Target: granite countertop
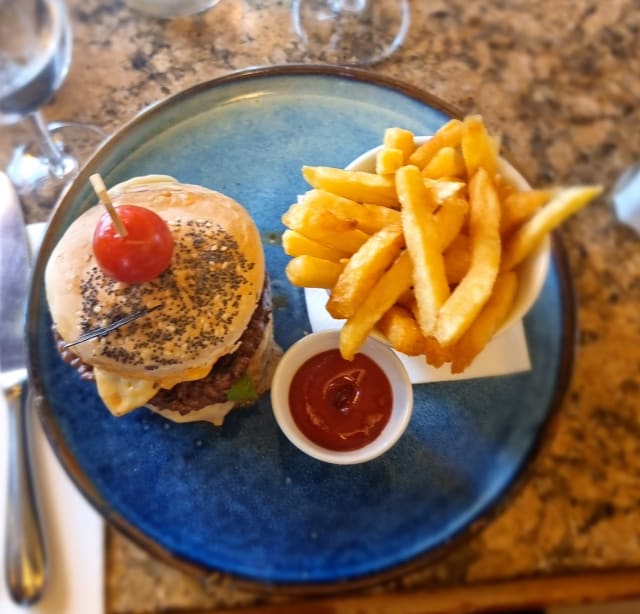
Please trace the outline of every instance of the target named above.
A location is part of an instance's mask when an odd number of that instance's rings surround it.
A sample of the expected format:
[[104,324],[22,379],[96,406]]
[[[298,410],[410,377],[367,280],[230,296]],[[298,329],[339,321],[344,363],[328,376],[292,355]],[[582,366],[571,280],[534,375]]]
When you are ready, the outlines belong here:
[[[407,43],[394,57],[373,70],[423,88],[467,112],[481,112],[490,126],[501,133],[507,148],[535,185],[601,182],[608,188],[604,196],[569,221],[561,229],[574,279],[578,303],[579,342],[572,381],[546,448],[536,460],[530,478],[488,526],[437,563],[378,590],[404,591],[588,571],[640,567],[640,348],[640,238],[617,222],[607,197],[610,186],[624,169],[640,159],[640,56],[636,48],[640,29],[640,11],[636,0],[547,0],[493,1],[432,0],[413,2],[413,20]],[[47,118],[95,123],[110,133],[148,104],[198,82],[250,66],[309,61],[291,28],[290,3],[285,0],[224,0],[202,16],[160,22],[134,13],[117,0],[68,0],[73,17],[74,59],[67,81],[44,111]],[[259,599],[230,582],[215,577],[205,584],[157,561],[114,532],[109,532],[107,562],[108,613],[112,614],[231,607],[256,604]],[[19,125],[0,132],[0,167],[7,162],[9,146],[23,138],[23,129]],[[28,210],[29,221],[45,220],[48,211]]]

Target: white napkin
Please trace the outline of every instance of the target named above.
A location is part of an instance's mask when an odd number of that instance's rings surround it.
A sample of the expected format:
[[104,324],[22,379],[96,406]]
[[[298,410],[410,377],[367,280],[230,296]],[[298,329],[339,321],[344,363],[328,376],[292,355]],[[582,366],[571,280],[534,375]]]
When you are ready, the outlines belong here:
[[[518,321],[492,339],[466,370],[459,374],[451,374],[449,364],[436,369],[428,365],[422,357],[412,357],[396,352],[407,371],[413,384],[452,380],[459,380],[510,374],[529,370],[531,366],[523,324]],[[305,297],[308,315],[313,332],[342,328],[343,321],[332,318],[325,309],[328,296],[326,290],[306,288]]]
[[[104,610],[104,528],[102,519],[85,500],[63,470],[46,439],[37,416],[33,415],[29,419],[34,461],[34,470],[47,542],[49,577],[45,592],[40,602],[30,607],[19,607],[12,602],[4,580],[4,557],[0,555],[0,613],[6,614],[101,614]],[[4,396],[0,395],[0,544],[4,544],[6,495],[7,491],[7,409]],[[28,227],[32,247],[39,245],[44,229],[44,223]]]

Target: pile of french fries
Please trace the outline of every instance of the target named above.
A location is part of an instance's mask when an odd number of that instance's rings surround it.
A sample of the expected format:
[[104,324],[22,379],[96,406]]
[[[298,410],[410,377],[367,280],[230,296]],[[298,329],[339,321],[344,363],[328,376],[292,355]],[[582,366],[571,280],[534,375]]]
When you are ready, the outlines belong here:
[[519,266],[550,231],[601,193],[600,185],[523,191],[510,184],[500,172],[499,139],[489,134],[481,115],[471,115],[462,120],[452,119],[423,144],[416,146],[412,132],[399,128],[387,129],[377,155],[375,172],[350,171],[336,168],[303,166],[302,173],[311,188],[281,217],[286,228],[282,237],[284,252],[292,257],[285,270],[289,281],[296,286],[329,289],[326,309],[335,318],[346,320],[340,334],[340,351],[345,359],[352,359],[373,329],[380,331],[397,351],[413,356],[424,355],[427,363],[438,368],[448,362],[453,373],[463,372],[495,334],[509,315],[519,283]]

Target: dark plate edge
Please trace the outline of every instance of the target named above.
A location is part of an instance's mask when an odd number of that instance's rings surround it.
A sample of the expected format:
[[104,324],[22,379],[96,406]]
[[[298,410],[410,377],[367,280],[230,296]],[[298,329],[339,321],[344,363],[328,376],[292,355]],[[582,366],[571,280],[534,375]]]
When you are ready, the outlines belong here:
[[[479,517],[447,541],[407,562],[366,575],[328,582],[306,583],[276,583],[208,569],[183,559],[178,559],[174,553],[159,545],[111,510],[78,465],[65,444],[55,422],[51,419],[38,369],[36,336],[37,308],[43,297],[46,256],[54,247],[55,241],[51,232],[47,231],[33,269],[27,316],[27,333],[29,341],[29,372],[36,396],[37,413],[48,441],[69,477],[86,499],[115,529],[156,558],[189,574],[206,578],[211,584],[229,577],[240,589],[258,593],[278,592],[293,595],[326,595],[362,589],[383,582],[388,582],[432,563],[477,533],[494,519],[521,489],[531,475],[535,459],[541,455],[555,429],[558,411],[570,382],[577,336],[574,293],[566,254],[558,235],[553,235],[552,257],[558,268],[563,309],[563,334],[560,367],[548,416],[519,472],[495,501],[479,513]],[[108,151],[126,137],[129,130],[145,120],[147,116],[195,93],[229,83],[265,77],[300,75],[335,77],[364,82],[394,90],[453,117],[463,117],[458,109],[423,90],[400,80],[355,68],[307,64],[252,67],[199,83],[145,108],[108,138],[83,167],[77,177],[62,194],[49,221],[49,228],[60,226],[66,203],[75,197],[90,175],[94,166],[102,160]]]

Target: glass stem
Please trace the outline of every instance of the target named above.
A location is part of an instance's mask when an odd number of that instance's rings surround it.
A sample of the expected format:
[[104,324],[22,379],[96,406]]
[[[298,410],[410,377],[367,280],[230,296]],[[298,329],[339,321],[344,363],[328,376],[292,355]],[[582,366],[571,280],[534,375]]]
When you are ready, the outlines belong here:
[[50,133],[46,123],[40,111],[36,111],[26,117],[32,128],[42,154],[47,160],[52,174],[57,177],[62,178],[67,174],[67,165],[65,165],[65,157],[54,141]]

